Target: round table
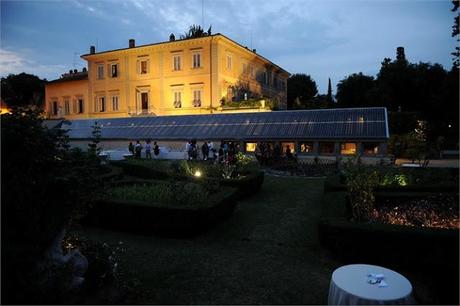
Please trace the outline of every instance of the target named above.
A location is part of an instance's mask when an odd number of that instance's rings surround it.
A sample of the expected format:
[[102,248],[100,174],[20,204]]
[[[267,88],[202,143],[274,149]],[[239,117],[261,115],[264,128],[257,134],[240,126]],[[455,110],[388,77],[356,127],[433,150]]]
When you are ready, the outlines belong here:
[[[383,305],[406,304],[413,304],[412,294],[412,285],[405,277],[398,273],[389,269],[379,266],[363,264],[354,264],[340,267],[333,272],[329,289],[328,304],[331,305]],[[379,284],[368,284],[369,274],[383,274],[383,281],[388,285],[385,287],[379,287]]]

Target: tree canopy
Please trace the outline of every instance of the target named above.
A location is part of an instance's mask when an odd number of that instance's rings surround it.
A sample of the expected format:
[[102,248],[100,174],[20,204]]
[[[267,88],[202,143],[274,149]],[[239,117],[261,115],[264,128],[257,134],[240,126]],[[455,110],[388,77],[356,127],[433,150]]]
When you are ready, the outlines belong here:
[[295,74],[290,76],[287,82],[287,98],[288,108],[292,109],[307,108],[309,104],[318,93],[316,82],[307,74]]
[[342,107],[363,107],[378,106],[379,102],[376,83],[373,77],[365,75],[360,72],[357,74],[355,73],[340,81],[337,86],[337,92],[336,96],[337,102],[337,106]]
[[180,38],[181,39],[195,38],[207,36],[211,35],[211,30],[212,26],[211,25],[205,33],[204,29],[199,25],[196,25],[194,24],[189,27],[188,31],[183,34],[185,35],[181,35]]
[[21,73],[16,75],[11,74],[5,78],[1,77],[1,97],[3,100],[9,107],[30,105],[43,106],[45,92],[44,88],[46,81],[41,79],[37,76],[25,73]]

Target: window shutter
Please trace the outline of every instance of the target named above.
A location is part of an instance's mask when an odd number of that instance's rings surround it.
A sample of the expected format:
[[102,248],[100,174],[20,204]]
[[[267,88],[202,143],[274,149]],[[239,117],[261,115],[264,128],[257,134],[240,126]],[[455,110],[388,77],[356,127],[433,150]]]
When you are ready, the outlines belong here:
[[95,98],[94,108],[94,112],[97,112],[98,110],[98,97]]
[[150,72],[150,60],[148,60],[150,59],[146,60],[147,69],[145,70],[147,70],[147,74],[151,73]]
[[141,65],[139,60],[137,60],[136,68],[137,72],[137,74],[140,74],[141,70],[141,66],[140,68]]
[[77,107],[77,99],[73,99],[73,113],[77,113],[78,112]]

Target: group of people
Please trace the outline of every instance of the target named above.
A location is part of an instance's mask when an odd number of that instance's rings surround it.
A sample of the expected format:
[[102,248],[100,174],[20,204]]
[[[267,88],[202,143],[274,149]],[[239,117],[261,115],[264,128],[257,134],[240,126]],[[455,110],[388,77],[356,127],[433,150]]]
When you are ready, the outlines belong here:
[[292,153],[291,148],[288,144],[285,148],[284,153],[282,147],[277,143],[273,144],[268,142],[259,142],[256,144],[255,153],[256,158],[261,165],[268,165],[271,161],[275,161],[275,162],[280,160],[284,157],[285,159],[290,160],[294,159],[294,155]]
[[158,142],[153,142],[153,147],[150,140],[146,141],[144,146],[141,144],[139,140],[137,140],[135,146],[131,141],[129,144],[128,148],[130,153],[137,159],[141,159],[143,149],[145,152],[145,158],[148,159],[152,159],[152,149],[155,157],[156,158],[158,157],[160,153],[160,149],[157,143]]
[[[211,160],[221,162],[227,161],[231,163],[235,160],[235,156],[240,150],[239,143],[230,142],[222,141],[218,149],[215,149],[212,141],[209,140],[201,145],[201,156],[202,160]],[[186,143],[185,151],[187,152],[187,156],[189,160],[195,160],[199,158],[199,150],[197,142],[194,138]]]

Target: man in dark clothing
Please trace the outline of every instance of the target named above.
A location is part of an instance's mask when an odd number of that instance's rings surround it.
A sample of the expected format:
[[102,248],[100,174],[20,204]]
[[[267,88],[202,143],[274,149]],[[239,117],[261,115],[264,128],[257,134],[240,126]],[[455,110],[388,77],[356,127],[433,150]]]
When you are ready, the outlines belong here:
[[154,152],[155,158],[157,158],[160,152],[159,146],[158,146],[157,142],[154,142],[154,146],[153,150]]
[[204,142],[201,148],[203,157],[203,160],[207,160],[208,158],[209,153],[209,149],[207,144],[208,143]]

